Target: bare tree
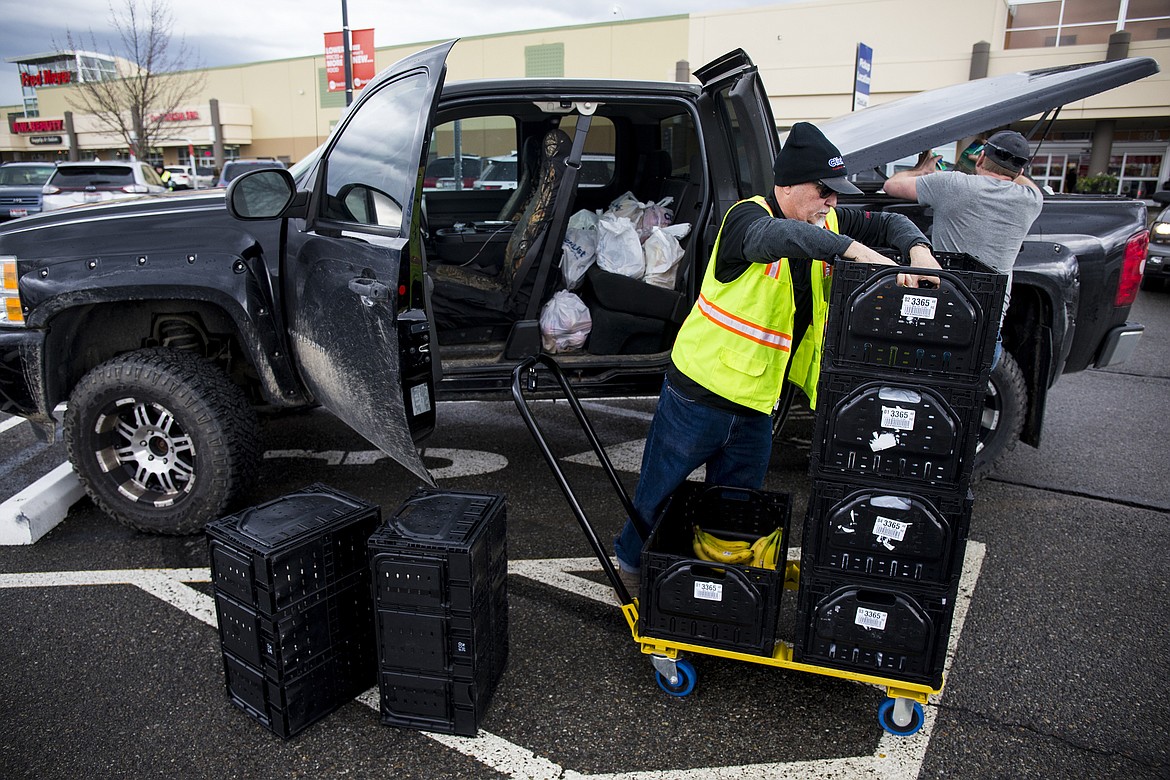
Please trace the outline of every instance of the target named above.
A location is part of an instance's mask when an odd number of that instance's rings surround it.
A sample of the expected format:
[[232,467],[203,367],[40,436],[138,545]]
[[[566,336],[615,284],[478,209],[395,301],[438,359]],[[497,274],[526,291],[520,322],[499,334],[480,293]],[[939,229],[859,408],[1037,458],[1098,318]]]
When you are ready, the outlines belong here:
[[[173,15],[166,0],[123,0],[117,10],[111,0],[109,6],[111,23],[120,40],[121,50],[110,53],[129,62],[128,73],[120,73],[118,78],[80,81],[68,101],[75,110],[93,115],[104,130],[120,135],[138,158],[143,159],[168,136],[165,124],[172,113],[202,89],[204,78],[195,54],[189,50],[183,37],[173,38]],[[91,29],[87,39],[77,39],[84,45],[76,46],[73,33],[67,29],[66,39],[69,50],[87,49],[100,52]]]

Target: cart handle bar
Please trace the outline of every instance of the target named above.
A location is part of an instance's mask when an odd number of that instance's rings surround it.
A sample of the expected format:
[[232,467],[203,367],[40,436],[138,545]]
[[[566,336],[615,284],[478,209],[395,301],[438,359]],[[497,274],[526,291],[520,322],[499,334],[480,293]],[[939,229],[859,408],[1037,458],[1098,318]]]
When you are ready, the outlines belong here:
[[527,375],[531,390],[536,388],[536,364],[541,364],[548,370],[558,383],[608,477],[629,516],[635,516],[633,505],[613,466],[559,364],[548,355],[538,354],[526,358],[514,368],[512,375],[512,393],[516,406],[545,459],[603,569],[623,605],[633,604],[632,597],[618,575],[609,557],[598,538],[533,416],[523,395],[522,378]]

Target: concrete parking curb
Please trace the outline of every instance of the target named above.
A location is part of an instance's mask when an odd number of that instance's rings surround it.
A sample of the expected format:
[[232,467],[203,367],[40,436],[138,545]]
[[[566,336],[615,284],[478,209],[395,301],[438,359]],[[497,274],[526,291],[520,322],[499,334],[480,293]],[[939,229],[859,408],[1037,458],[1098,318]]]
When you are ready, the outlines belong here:
[[0,505],[0,545],[21,545],[34,543],[62,521],[72,505],[84,495],[84,491],[70,463],[63,463]]

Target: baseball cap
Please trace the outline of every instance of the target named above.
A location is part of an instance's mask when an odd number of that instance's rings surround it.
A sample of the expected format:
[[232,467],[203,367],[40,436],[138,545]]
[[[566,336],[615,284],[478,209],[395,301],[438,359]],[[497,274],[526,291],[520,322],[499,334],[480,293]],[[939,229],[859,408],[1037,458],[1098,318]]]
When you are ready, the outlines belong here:
[[861,194],[860,190],[847,180],[848,173],[843,159],[839,151],[816,126],[806,122],[799,122],[794,125],[774,163],[774,183],[778,186],[787,186],[810,182],[819,182],[839,194]]
[[993,160],[1000,165],[1011,170],[1018,172],[1029,162],[1031,154],[1027,141],[1020,133],[1013,131],[1001,131],[992,135],[984,144],[984,152]]

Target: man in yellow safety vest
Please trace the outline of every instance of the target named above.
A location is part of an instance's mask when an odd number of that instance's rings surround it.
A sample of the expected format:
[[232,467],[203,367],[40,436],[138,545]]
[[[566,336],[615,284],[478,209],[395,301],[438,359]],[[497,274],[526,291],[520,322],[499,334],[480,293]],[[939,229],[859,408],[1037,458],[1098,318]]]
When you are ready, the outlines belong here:
[[[622,581],[637,594],[641,549],[664,502],[696,467],[705,464],[707,483],[760,489],[769,463],[772,440],[771,415],[786,378],[801,387],[814,407],[833,258],[888,265],[897,264],[870,248],[870,244],[891,247],[917,268],[939,268],[925,235],[904,215],[836,207],[838,194],[861,194],[847,179],[846,167],[837,148],[814,125],[797,122],[775,161],[773,193],[740,201],[728,210],[715,242],[697,300],[678,333],[646,444],[634,504],[637,516],[629,518],[614,542]],[[913,286],[930,277],[909,272],[898,274],[898,284]]]

